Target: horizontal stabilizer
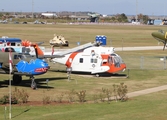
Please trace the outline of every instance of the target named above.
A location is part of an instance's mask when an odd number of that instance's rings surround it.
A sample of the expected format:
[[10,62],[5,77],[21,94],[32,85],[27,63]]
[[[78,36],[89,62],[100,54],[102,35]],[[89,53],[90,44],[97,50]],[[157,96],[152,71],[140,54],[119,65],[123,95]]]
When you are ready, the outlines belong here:
[[32,74],[24,72],[25,73],[21,72],[14,72],[13,74],[17,75],[21,75],[22,77],[22,75],[31,76]]
[[50,58],[61,58],[65,56],[63,55],[44,55],[42,56],[38,56],[39,59]]

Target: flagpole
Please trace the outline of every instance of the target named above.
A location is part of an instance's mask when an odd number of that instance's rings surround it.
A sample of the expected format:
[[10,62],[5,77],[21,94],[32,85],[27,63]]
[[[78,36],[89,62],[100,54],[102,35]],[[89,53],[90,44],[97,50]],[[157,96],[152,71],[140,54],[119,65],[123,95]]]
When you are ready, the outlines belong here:
[[10,120],[12,115],[11,114],[11,72],[9,75],[9,118]]
[[11,48],[9,51],[9,119],[13,118],[12,117],[11,108],[11,77],[12,67],[12,63],[11,52]]

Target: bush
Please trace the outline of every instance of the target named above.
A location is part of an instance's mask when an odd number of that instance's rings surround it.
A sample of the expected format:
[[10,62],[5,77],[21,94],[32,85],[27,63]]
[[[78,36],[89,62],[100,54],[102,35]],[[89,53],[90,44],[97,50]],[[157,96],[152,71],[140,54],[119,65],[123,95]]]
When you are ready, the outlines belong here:
[[102,92],[104,93],[108,100],[109,102],[110,100],[111,94],[112,94],[111,90],[102,88]]
[[[26,103],[27,103],[29,95],[28,94],[26,91],[22,89],[22,91],[18,90],[20,89],[14,88],[16,89],[12,92],[11,97],[11,104]],[[5,104],[9,103],[9,95],[4,95],[0,100],[0,104]]]
[[128,98],[126,95],[128,91],[126,84],[125,86],[124,83],[120,83],[120,85],[119,85],[117,90],[118,96],[119,96],[121,101],[126,101]]
[[72,91],[65,93],[67,94],[67,98],[69,102],[74,102],[75,100],[75,93],[76,93],[74,89],[70,90]]
[[47,95],[45,95],[45,91],[43,91],[44,95],[42,99],[43,104],[49,104],[51,101],[51,97]]
[[[9,95],[4,95],[0,100],[0,104],[9,104]],[[11,97],[11,104],[18,104],[18,102],[17,98],[16,98],[12,96]]]
[[48,96],[44,96],[43,99],[43,104],[49,104],[51,100],[52,99]]
[[128,86],[123,83],[118,84],[120,85],[114,85],[116,84],[113,85],[111,90],[103,88],[102,87],[102,92],[100,94],[100,98],[102,102],[104,102],[106,97],[108,101],[111,101],[111,97],[113,97],[114,100],[118,101],[118,100],[122,101],[126,101],[128,99],[127,95],[126,95],[128,91],[127,87]]
[[78,97],[80,102],[85,102],[86,91],[84,90],[81,91],[76,93]]
[[20,90],[15,87],[15,89],[12,93],[12,96],[17,99],[19,103],[27,103],[28,101],[29,95],[28,94],[24,89]]
[[61,93],[61,94],[57,96],[57,102],[61,103],[63,99],[64,95],[64,93]]

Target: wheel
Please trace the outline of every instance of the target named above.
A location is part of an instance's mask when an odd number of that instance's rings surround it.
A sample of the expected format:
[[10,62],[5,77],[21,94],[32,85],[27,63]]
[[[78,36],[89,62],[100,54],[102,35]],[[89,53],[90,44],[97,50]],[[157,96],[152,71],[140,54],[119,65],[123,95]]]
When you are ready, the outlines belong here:
[[97,77],[99,77],[99,74],[94,75]]
[[37,85],[35,81],[33,76],[30,77],[31,81],[31,87],[34,91],[35,90],[37,89]]
[[37,85],[34,81],[31,85],[31,87],[33,90],[37,89]]
[[15,85],[21,83],[22,79],[23,78],[19,75],[13,75],[13,84]]

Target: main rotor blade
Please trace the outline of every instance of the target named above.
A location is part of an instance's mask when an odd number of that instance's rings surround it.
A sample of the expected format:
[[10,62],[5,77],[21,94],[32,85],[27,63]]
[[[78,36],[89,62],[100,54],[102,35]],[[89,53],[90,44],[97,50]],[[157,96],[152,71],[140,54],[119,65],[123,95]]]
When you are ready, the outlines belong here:
[[43,44],[45,42],[38,42],[40,43],[36,43],[39,45]]

